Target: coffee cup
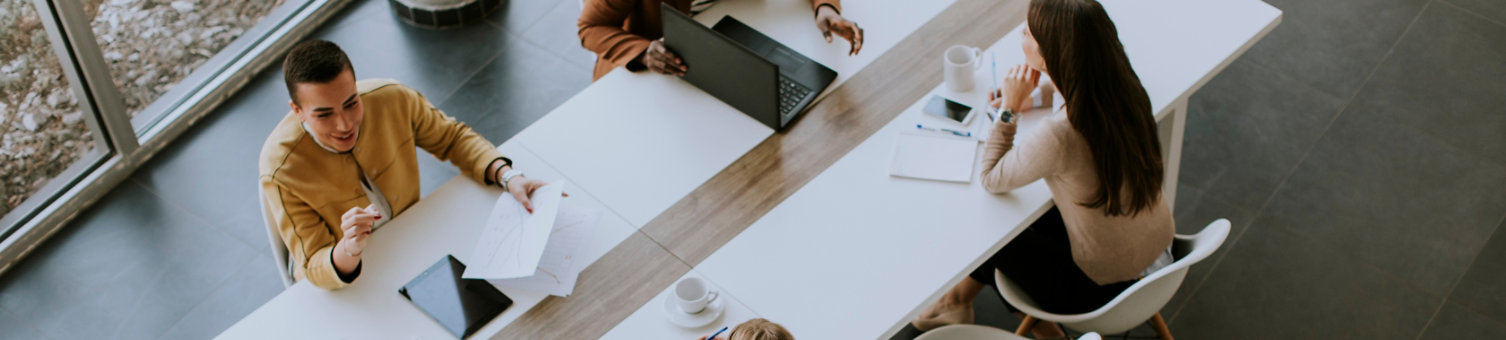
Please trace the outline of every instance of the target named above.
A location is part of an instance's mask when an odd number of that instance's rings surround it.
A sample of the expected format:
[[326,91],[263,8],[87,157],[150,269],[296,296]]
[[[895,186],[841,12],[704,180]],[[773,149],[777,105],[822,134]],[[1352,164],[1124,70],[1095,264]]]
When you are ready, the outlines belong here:
[[682,312],[689,314],[701,313],[712,301],[719,297],[719,292],[711,289],[709,284],[703,279],[696,277],[689,277],[679,281],[675,287],[675,297],[678,305]]
[[953,45],[945,50],[943,57],[944,75],[944,81],[949,89],[955,92],[966,92],[972,90],[975,85],[975,72],[981,65],[981,49],[964,45]]

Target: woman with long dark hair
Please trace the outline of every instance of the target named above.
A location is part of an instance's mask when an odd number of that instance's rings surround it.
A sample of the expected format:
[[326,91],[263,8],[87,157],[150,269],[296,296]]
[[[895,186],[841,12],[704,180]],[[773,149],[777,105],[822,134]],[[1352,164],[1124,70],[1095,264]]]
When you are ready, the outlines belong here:
[[[1056,205],[928,309],[913,324],[922,331],[947,324],[972,322],[971,300],[987,284],[993,284],[994,271],[999,269],[1045,310],[1052,313],[1073,314],[1089,312],[1103,306],[1144,275],[1169,263],[1174,224],[1170,209],[1162,199],[1163,163],[1150,100],[1129,62],[1114,24],[1096,0],[1031,0],[1022,45],[1027,63],[1011,69],[1002,90],[993,95],[992,106],[1016,114],[1026,109],[1041,72],[1048,74],[1065,101],[1065,107],[1042,118],[1041,123],[1016,141],[1016,123],[1002,119],[995,123],[985,150],[982,184],[989,192],[1004,193],[1045,178]],[[1061,336],[1054,324],[1041,323],[1034,331],[1038,337]]]

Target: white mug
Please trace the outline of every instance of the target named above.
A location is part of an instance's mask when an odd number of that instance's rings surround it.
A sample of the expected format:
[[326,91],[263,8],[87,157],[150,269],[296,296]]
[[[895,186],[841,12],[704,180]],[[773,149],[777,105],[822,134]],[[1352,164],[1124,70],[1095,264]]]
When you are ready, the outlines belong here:
[[688,314],[695,314],[700,312],[719,296],[718,292],[710,289],[705,280],[697,277],[689,277],[677,282],[675,289],[675,295],[678,305],[682,311]]
[[981,65],[981,50],[977,48],[963,45],[953,45],[945,50],[943,57],[944,75],[944,81],[948,88],[955,92],[966,92],[972,90],[975,84],[974,74]]

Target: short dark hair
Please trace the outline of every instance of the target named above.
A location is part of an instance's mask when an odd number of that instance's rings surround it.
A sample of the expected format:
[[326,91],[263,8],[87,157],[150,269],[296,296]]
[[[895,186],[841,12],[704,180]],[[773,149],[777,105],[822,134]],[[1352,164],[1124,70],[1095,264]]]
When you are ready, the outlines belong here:
[[351,70],[354,77],[354,70],[346,54],[335,43],[324,40],[308,40],[295,45],[286,56],[283,64],[285,80],[288,92],[293,101],[297,103],[296,86],[300,83],[326,83],[332,81],[341,73],[346,70]]

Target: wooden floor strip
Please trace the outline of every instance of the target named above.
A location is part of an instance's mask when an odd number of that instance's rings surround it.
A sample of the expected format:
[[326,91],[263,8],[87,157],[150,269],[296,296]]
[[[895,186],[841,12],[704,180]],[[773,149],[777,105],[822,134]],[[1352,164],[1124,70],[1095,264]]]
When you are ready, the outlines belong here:
[[572,295],[567,298],[549,296],[491,338],[497,339],[598,339],[679,278],[690,271],[690,267],[640,232],[633,234],[582,272]]

